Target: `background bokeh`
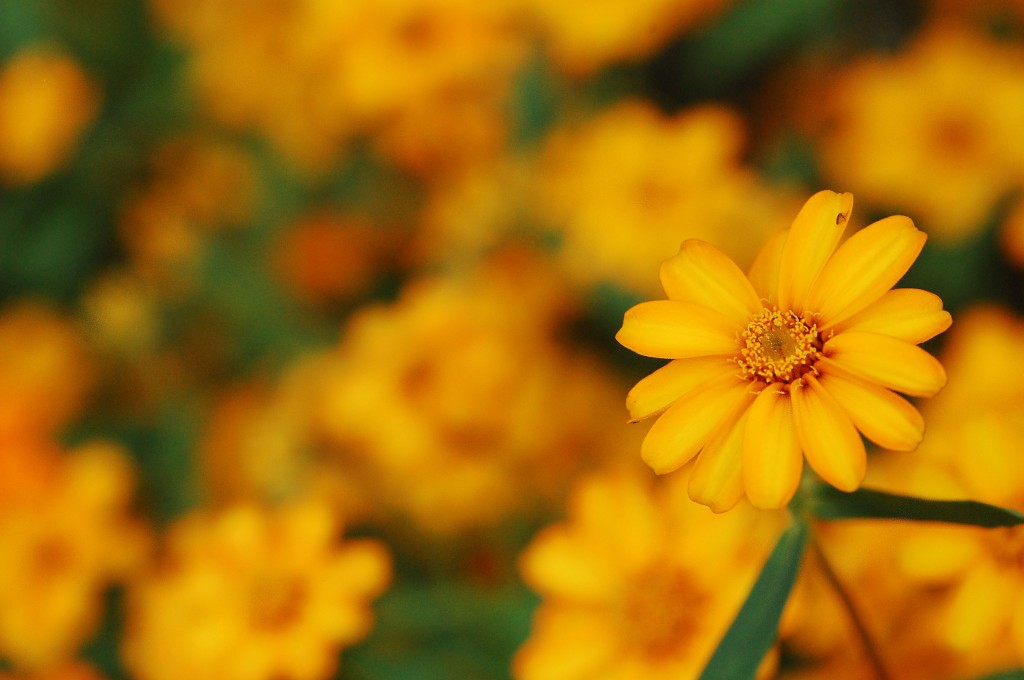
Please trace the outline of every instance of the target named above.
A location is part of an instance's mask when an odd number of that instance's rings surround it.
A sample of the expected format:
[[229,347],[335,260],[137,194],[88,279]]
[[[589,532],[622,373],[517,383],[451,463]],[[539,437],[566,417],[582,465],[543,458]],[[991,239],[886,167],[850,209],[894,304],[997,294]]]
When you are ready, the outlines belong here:
[[[823,187],[855,194],[854,229],[890,214],[906,214],[930,239],[904,283],[938,293],[955,317],[952,331],[928,345],[950,372],[947,390],[923,407],[929,430],[918,453],[872,452],[869,485],[939,498],[973,498],[1024,510],[1024,321],[1024,3],[1014,0],[630,0],[0,0],[0,669],[2,679],[560,680],[697,677],[787,519],[745,507],[718,516],[686,499],[686,469],[659,480],[638,460],[645,424],[629,425],[623,402],[630,385],[659,365],[614,344],[625,308],[661,295],[657,269],[685,237],[709,240],[746,267],[768,235],[787,226],[805,198]],[[763,678],[868,678],[873,666],[832,582],[839,578],[892,678],[967,678],[1024,665],[1024,533],[850,521],[819,527]]]

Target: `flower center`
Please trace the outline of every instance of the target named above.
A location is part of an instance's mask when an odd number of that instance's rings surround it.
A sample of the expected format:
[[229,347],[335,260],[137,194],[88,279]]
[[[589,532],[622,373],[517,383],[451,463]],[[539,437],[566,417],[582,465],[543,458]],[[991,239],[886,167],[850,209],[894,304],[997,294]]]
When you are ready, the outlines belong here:
[[815,323],[806,315],[800,317],[791,311],[784,313],[774,309],[766,309],[753,319],[739,336],[740,350],[737,362],[743,371],[744,377],[753,380],[761,379],[770,383],[779,382],[791,383],[797,380],[805,373],[813,369],[813,365],[821,356],[822,342]]
[[278,631],[288,628],[301,619],[308,599],[306,586],[297,578],[280,575],[263,575],[255,579],[251,586],[251,620],[254,627],[267,631]]
[[653,659],[662,659],[683,653],[687,650],[691,639],[699,627],[701,610],[709,596],[696,586],[688,573],[662,568],[651,570],[637,578],[633,587],[626,593],[622,606],[621,618],[624,633],[633,648]]

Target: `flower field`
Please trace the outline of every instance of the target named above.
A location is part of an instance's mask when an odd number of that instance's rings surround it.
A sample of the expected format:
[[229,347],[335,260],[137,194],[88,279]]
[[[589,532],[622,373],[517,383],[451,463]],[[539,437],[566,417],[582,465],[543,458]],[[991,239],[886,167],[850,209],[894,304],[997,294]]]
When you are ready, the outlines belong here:
[[1024,677],[1024,91],[1024,2],[933,0],[493,0],[0,0],[0,680],[1013,680]]

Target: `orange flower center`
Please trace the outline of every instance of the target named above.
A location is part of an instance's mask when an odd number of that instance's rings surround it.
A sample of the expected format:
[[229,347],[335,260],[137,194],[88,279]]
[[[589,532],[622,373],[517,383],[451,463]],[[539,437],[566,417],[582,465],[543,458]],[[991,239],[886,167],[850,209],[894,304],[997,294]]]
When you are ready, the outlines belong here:
[[667,570],[663,567],[651,570],[634,581],[634,587],[625,594],[621,618],[624,634],[634,648],[650,658],[659,659],[673,656],[685,651],[699,625],[700,618],[699,614],[707,599],[707,594],[698,590],[689,574],[679,571]]
[[251,587],[251,621],[256,628],[268,631],[280,631],[293,625],[301,619],[307,602],[307,588],[298,578],[281,575],[265,575],[255,579]]
[[822,342],[815,323],[806,315],[800,317],[791,311],[783,312],[773,309],[766,309],[753,319],[739,336],[740,352],[737,361],[745,377],[752,380],[764,380],[770,383],[779,382],[790,383],[796,381],[806,372],[812,370],[815,362],[821,358]]

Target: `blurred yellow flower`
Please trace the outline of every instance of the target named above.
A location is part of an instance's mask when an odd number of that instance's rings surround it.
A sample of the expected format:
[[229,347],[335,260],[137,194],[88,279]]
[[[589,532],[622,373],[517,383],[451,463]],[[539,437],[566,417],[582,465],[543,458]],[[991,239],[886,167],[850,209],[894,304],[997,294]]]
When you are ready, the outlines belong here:
[[409,260],[430,266],[470,263],[482,260],[504,242],[512,241],[523,235],[533,202],[534,164],[526,158],[506,157],[494,163],[452,176],[448,176],[433,184],[421,217],[421,224],[408,247]]
[[146,280],[127,271],[110,270],[93,282],[82,298],[82,314],[89,340],[98,350],[120,357],[139,358],[149,356],[158,345],[161,329],[156,292]]
[[[977,677],[1024,664],[1024,618],[1020,614],[1024,599],[1022,532],[1018,529],[990,529],[926,523],[841,522],[819,527],[818,535],[862,619],[890,676],[908,680],[950,680]],[[950,374],[947,388],[923,409],[930,423],[928,433],[913,457],[891,451],[877,454],[866,477],[872,487],[929,498],[976,499],[1024,511],[1024,463],[1018,446],[1024,435],[1024,393],[1017,375],[1005,368],[1020,362],[1024,340],[1024,322],[998,308],[974,308],[961,315],[941,357]],[[802,671],[784,674],[786,680],[873,677],[863,655],[849,645],[848,623],[824,594],[810,560],[791,601],[785,645],[787,656],[803,660]]]
[[[0,644],[0,656],[24,669],[42,669],[71,658],[77,649],[95,630],[101,617],[103,592],[113,581],[123,580],[142,564],[149,543],[147,530],[129,515],[135,477],[126,454],[112,443],[96,442],[81,447],[62,458],[52,458],[48,475],[28,488],[18,488],[15,496],[0,498]],[[35,456],[56,455],[44,450],[35,450]]]
[[304,490],[308,481],[310,461],[306,451],[310,441],[308,409],[310,391],[305,385],[309,380],[296,381],[294,376],[286,376],[278,386],[271,387],[260,381],[252,380],[224,391],[213,405],[200,447],[201,467],[209,495],[219,506],[245,501],[265,501],[278,502],[292,498]]
[[263,133],[304,170],[321,171],[336,163],[350,137],[360,133],[384,137],[384,152],[416,170],[461,155],[464,150],[495,148],[494,134],[503,140],[503,125],[495,121],[516,69],[526,55],[527,44],[516,3],[506,0],[481,4],[465,0],[300,0],[288,3],[218,0],[152,0],[157,13],[170,30],[190,48],[190,68],[202,101],[213,116],[227,124]]
[[356,3],[340,56],[339,89],[347,103],[347,112],[376,137],[378,149],[403,166],[424,174],[445,173],[491,158],[503,149],[508,128],[503,113],[515,73],[528,54],[529,39],[522,25],[518,0],[497,0],[483,4],[469,0],[364,0]]
[[322,503],[308,502],[268,511],[253,505],[238,505],[216,513],[196,513],[181,519],[169,530],[163,559],[129,589],[123,658],[133,677],[145,680],[192,678],[199,680],[271,680],[282,677],[304,680],[327,679],[336,672],[339,650],[363,638],[373,624],[369,601],[385,589],[390,579],[390,557],[382,544],[370,539],[341,541],[339,522]]
[[[829,577],[817,551],[811,550],[805,558],[799,579],[787,605],[781,632],[783,655],[791,662],[780,676],[786,680],[805,680],[830,678],[856,680],[879,677],[878,667],[885,669],[885,676],[909,680],[934,680],[973,677],[982,671],[998,669],[996,650],[990,650],[989,665],[974,664],[973,671],[962,662],[943,653],[934,643],[934,608],[927,592],[916,587],[921,583],[904,569],[897,557],[900,544],[921,528],[920,524],[870,521],[846,521],[815,526],[815,540],[827,557]],[[836,579],[850,603],[843,604],[832,578]],[[864,633],[859,633],[855,627],[848,606],[854,610]],[[865,644],[869,644],[875,659],[871,661]]]
[[121,237],[131,256],[134,268],[140,275],[157,282],[169,280],[179,284],[200,252],[202,245],[209,232],[244,225],[251,212],[256,193],[256,178],[250,159],[239,149],[229,144],[201,137],[184,137],[168,140],[149,157],[147,179],[130,195],[122,206],[118,225]]
[[428,181],[437,181],[451,175],[463,175],[494,163],[504,153],[510,130],[509,117],[505,109],[508,93],[491,83],[489,92],[456,91],[443,93],[416,106],[409,106],[374,132],[374,148],[380,156]]
[[547,142],[537,179],[539,217],[561,237],[560,257],[573,280],[583,285],[612,281],[639,293],[656,294],[657,284],[653,272],[666,253],[678,246],[680,225],[684,225],[690,235],[716,244],[742,263],[750,263],[757,243],[786,225],[799,203],[762,185],[753,172],[740,163],[744,132],[742,120],[730,110],[713,106],[697,107],[668,118],[649,103],[635,100],[621,103],[574,128],[556,131]]
[[779,517],[739,511],[718,517],[688,501],[683,487],[671,479],[658,484],[645,475],[618,471],[588,478],[575,489],[568,507],[568,520],[541,530],[520,559],[521,572],[528,585],[543,598],[535,614],[531,634],[514,659],[513,676],[518,680],[588,680],[603,678],[671,679],[697,677],[740,607],[779,528]]
[[346,112],[347,101],[340,97],[333,83],[338,66],[336,52],[344,49],[351,4],[314,0],[294,2],[263,2],[256,0],[150,0],[155,15],[171,34],[188,48],[189,72],[201,103],[212,117],[232,127],[255,130],[267,136],[275,146],[300,166],[315,169],[327,167],[337,159],[353,125]]
[[[949,391],[928,405],[927,415],[933,426],[913,460],[892,453],[881,458],[871,480],[874,487],[934,498],[975,499],[1024,512],[1024,458],[1020,453],[1020,442],[1024,436],[1024,391],[1014,371],[1006,369],[1021,362],[1024,343],[1024,322],[997,307],[972,309],[964,314],[942,357],[950,375]],[[1002,660],[1005,666],[1024,664],[1024,528],[993,529],[935,526],[906,531],[894,548],[899,565],[915,589],[929,592],[934,601],[930,636],[934,649],[958,660],[964,676],[990,669],[979,664]]]
[[15,184],[31,183],[42,179],[64,163],[71,154],[84,130],[92,123],[99,107],[99,94],[95,84],[76,62],[57,50],[38,47],[17,52],[10,60],[0,66],[0,180]]
[[573,75],[588,75],[609,64],[622,61],[638,61],[649,56],[676,35],[713,15],[729,4],[732,0],[644,0],[596,4],[587,0],[524,0],[557,66]]
[[865,58],[831,79],[831,112],[821,146],[824,169],[832,182],[846,186],[870,204],[906,211],[930,234],[946,239],[965,238],[983,229],[998,199],[1024,182],[1024,140],[1018,132],[1024,124],[1024,52],[1021,47],[999,42],[951,25],[936,25],[922,34],[900,55]]
[[747,277],[727,256],[703,241],[689,240],[661,267],[661,280],[669,299],[640,303],[626,312],[617,340],[642,355],[674,360],[641,381],[628,393],[627,406],[633,421],[660,415],[640,447],[643,458],[658,474],[674,471],[696,457],[689,483],[690,497],[719,511],[729,509],[745,495],[758,508],[778,508],[788,504],[800,481],[804,457],[822,479],[845,492],[858,488],[865,474],[866,452],[860,433],[886,449],[913,450],[922,439],[924,423],[918,411],[895,391],[915,396],[934,396],[947,381],[940,362],[915,345],[945,330],[952,320],[936,296],[917,289],[889,290],[906,272],[924,245],[925,237],[906,216],[889,217],[862,229],[837,248],[852,211],[853,196],[824,190],[810,197],[787,232],[779,232],[766,243]]
[[[492,259],[481,273],[417,280],[408,285],[395,303],[365,307],[352,316],[341,343],[324,370],[315,414],[323,437],[337,446],[339,462],[363,471],[368,485],[385,506],[432,532],[453,532],[490,525],[514,510],[536,505],[538,486],[564,487],[567,474],[601,450],[608,430],[594,427],[593,414],[609,412],[601,407],[615,385],[583,351],[567,352],[556,340],[556,322],[562,311],[563,288],[543,274],[543,263],[534,256]],[[552,418],[551,413],[564,410],[566,417]]]

